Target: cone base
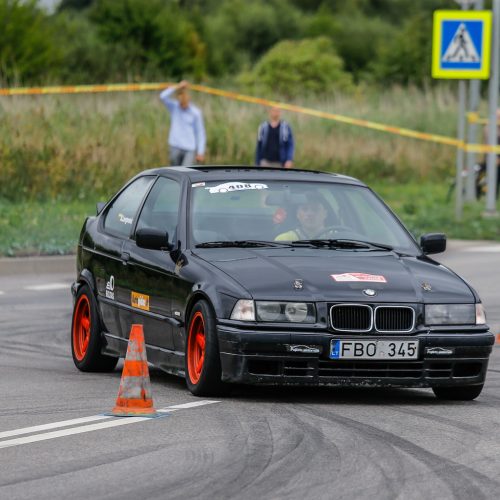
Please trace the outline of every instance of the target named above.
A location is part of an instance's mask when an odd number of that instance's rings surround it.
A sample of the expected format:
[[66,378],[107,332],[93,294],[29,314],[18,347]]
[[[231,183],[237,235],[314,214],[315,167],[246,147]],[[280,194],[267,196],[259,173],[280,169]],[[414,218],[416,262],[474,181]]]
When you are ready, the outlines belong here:
[[161,416],[154,408],[127,408],[115,407],[108,415],[119,417],[146,417],[153,418]]

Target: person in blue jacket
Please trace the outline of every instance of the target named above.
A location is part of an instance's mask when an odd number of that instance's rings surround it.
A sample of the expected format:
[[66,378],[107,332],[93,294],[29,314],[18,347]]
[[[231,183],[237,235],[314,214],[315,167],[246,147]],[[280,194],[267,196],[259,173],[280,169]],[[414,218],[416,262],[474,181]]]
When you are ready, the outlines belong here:
[[[189,83],[184,80],[178,84],[166,89],[160,94],[160,98],[171,114],[171,119],[169,136],[168,140],[170,161],[171,165],[182,165],[187,166],[203,162],[205,156],[206,136],[202,113],[200,109],[191,102],[189,91]],[[177,99],[173,98],[176,93]]]
[[294,149],[294,140],[292,130],[289,124],[285,121],[281,119],[281,110],[277,107],[271,107],[269,110],[269,120],[261,124],[258,129],[256,151],[256,165],[263,166],[279,166],[289,168],[293,167]]

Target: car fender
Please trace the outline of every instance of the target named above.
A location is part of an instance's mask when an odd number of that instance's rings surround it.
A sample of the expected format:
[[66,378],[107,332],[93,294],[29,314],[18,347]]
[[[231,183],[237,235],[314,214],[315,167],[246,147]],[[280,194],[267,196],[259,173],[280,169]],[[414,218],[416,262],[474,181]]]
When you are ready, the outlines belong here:
[[76,283],[77,287],[75,291],[76,292],[78,291],[79,287],[83,285],[83,284],[87,284],[95,296],[97,296],[97,290],[94,277],[92,273],[89,269],[85,268],[80,272],[80,274]]
[[184,309],[184,322],[187,323],[193,307],[196,302],[202,299],[207,301],[214,312],[216,318],[223,318],[228,317],[234,305],[238,299],[222,292],[218,291],[215,285],[206,283],[197,283],[192,288],[191,292],[187,298]]

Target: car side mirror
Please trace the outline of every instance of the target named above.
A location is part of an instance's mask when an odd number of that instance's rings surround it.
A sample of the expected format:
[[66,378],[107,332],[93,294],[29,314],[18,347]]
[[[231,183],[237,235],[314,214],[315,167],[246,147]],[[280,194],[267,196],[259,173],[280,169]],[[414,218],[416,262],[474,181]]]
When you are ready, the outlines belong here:
[[96,207],[96,215],[99,215],[105,206],[107,204],[104,202],[97,202]]
[[431,254],[443,253],[446,249],[446,235],[442,233],[427,233],[429,234],[422,235],[420,241],[420,245],[424,254],[426,255]]
[[168,236],[168,232],[155,229],[147,228],[141,228],[136,233],[136,243],[138,247],[155,250],[161,250],[163,249],[172,250],[173,246],[169,241]]

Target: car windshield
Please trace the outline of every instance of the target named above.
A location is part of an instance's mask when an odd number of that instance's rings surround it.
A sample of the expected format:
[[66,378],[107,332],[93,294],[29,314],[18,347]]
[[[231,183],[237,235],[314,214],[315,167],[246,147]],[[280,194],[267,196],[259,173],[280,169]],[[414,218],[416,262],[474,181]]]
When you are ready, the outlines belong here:
[[391,250],[417,256],[420,252],[418,246],[393,215],[371,190],[363,186],[335,183],[315,182],[251,181],[228,181],[199,182],[192,185],[191,209],[191,237],[195,246],[211,248],[219,246],[258,247],[266,246],[266,242],[272,242],[271,246],[278,247],[290,245],[342,249],[353,251]]

